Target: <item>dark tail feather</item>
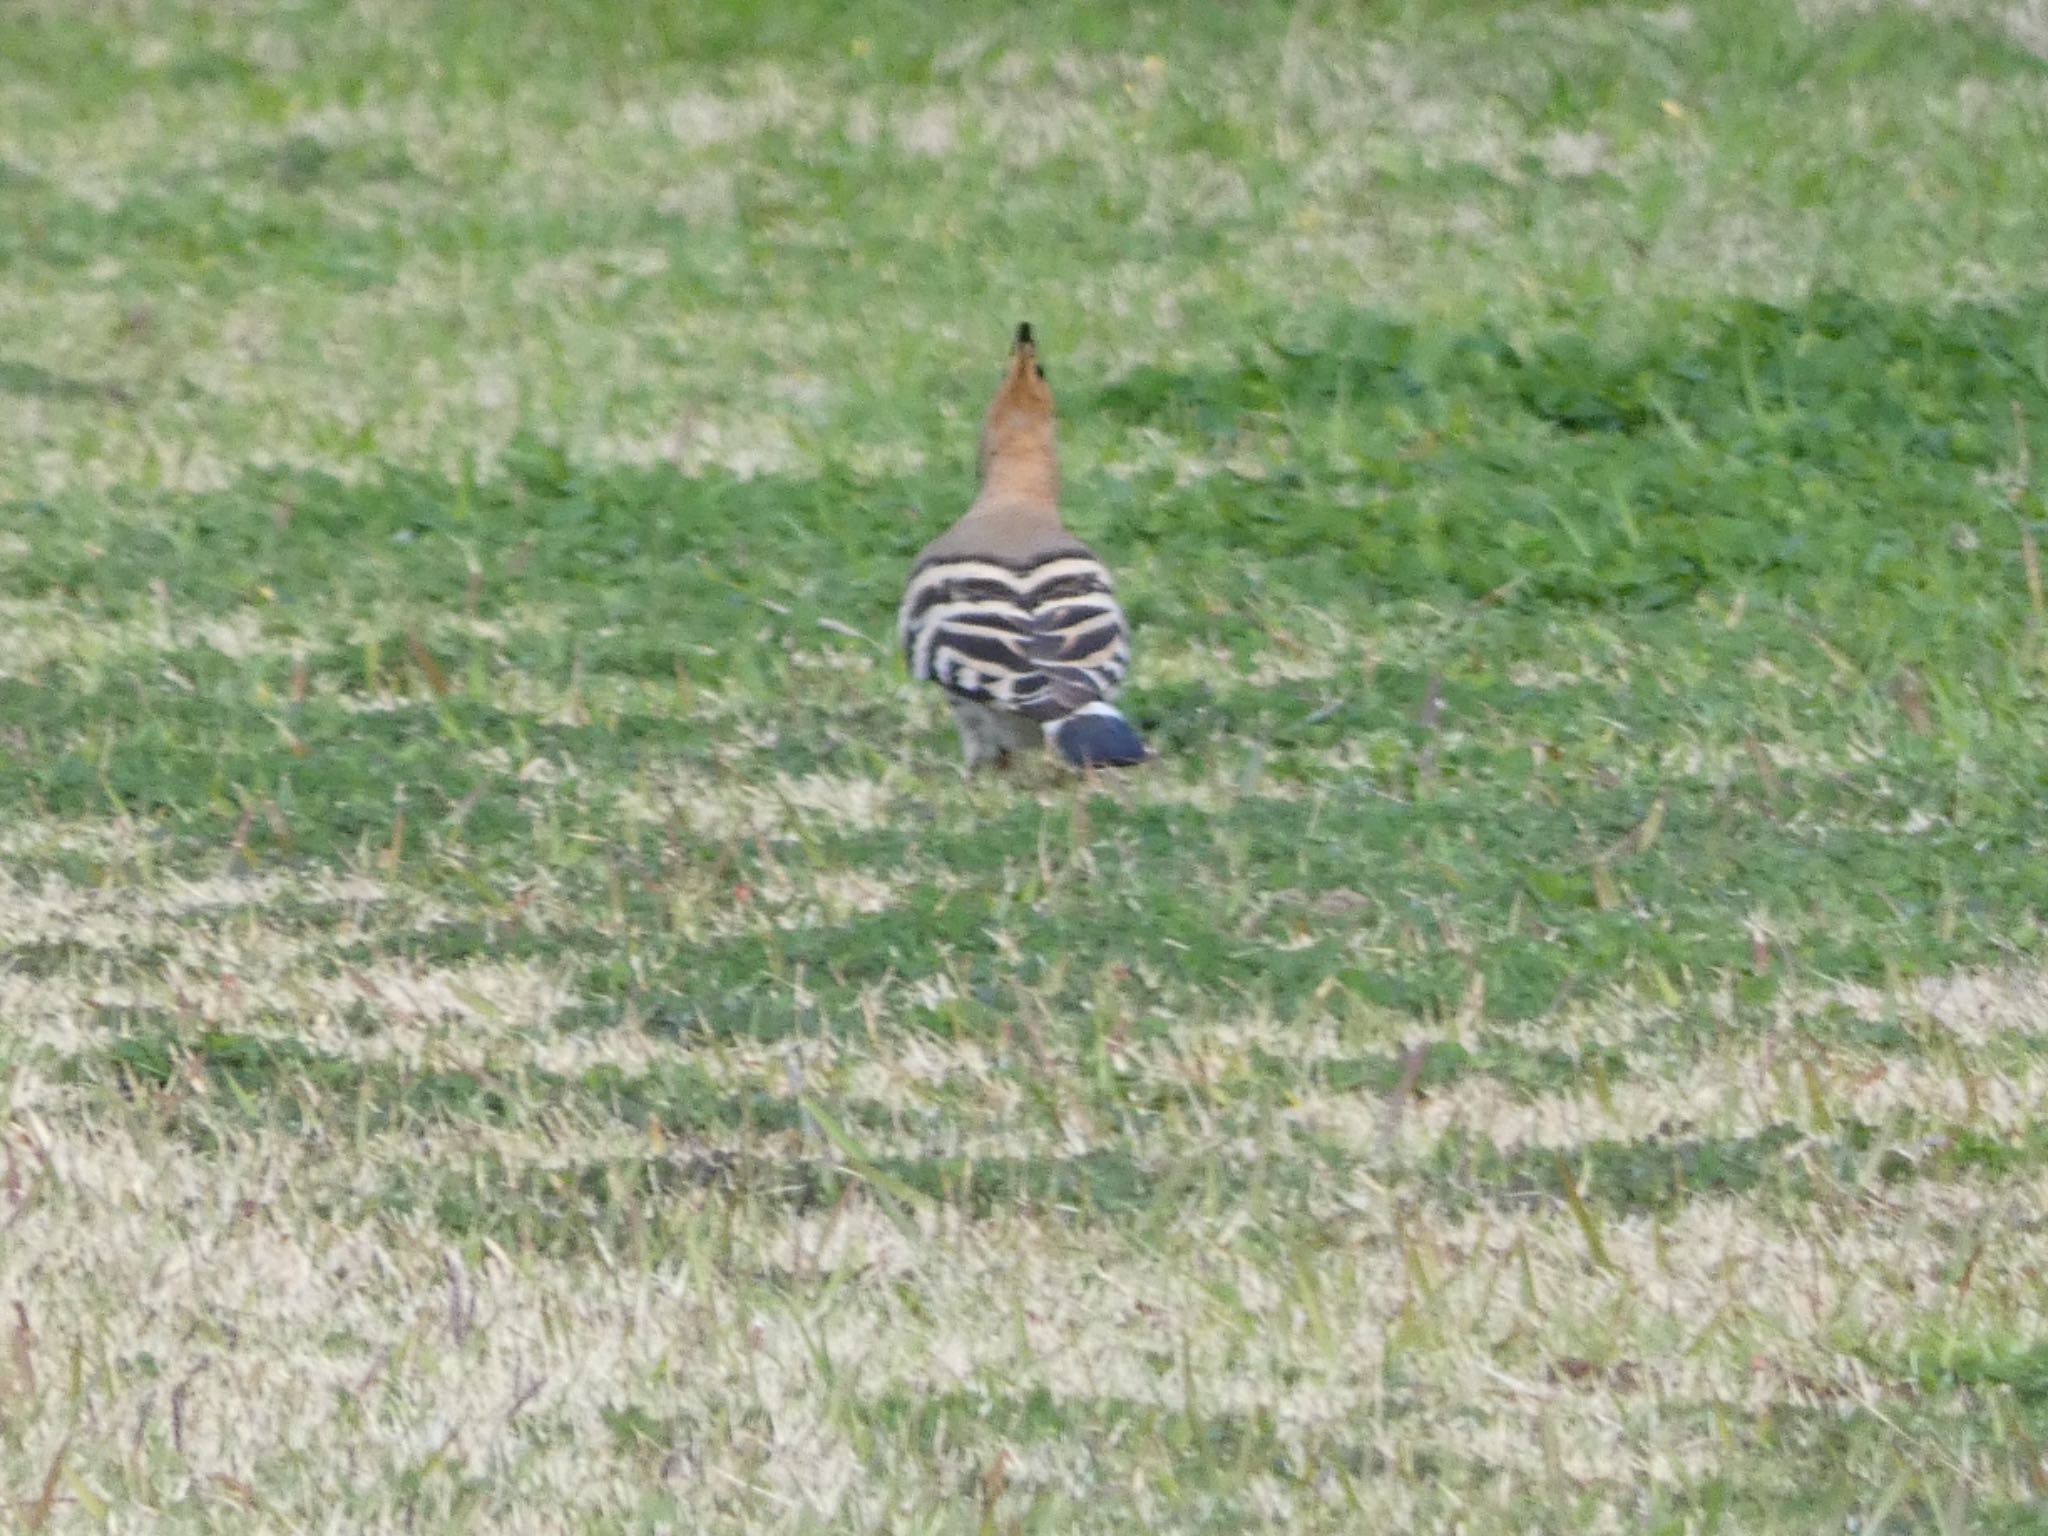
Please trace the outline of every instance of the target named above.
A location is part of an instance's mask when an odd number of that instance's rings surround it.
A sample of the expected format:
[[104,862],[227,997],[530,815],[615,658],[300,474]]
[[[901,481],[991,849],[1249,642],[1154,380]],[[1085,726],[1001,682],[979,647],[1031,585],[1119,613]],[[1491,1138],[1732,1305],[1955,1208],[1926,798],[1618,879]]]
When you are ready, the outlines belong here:
[[1066,762],[1076,767],[1133,765],[1145,761],[1149,755],[1145,745],[1129,722],[1110,705],[1099,701],[1086,705],[1071,715],[1044,725],[1047,740]]

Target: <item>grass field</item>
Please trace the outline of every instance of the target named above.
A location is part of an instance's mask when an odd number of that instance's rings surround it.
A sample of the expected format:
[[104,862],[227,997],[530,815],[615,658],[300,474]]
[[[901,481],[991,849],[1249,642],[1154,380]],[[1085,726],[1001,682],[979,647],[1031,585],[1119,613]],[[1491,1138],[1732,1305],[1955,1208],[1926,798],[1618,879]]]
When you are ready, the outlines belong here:
[[[2041,0],[1191,6],[545,5],[536,0],[10,0],[0,33],[0,1495],[24,1530],[1761,1532],[2048,1531],[2048,715],[2042,573],[2048,450],[2048,9]],[[977,414],[1025,317],[1060,396],[1071,523],[1116,566],[1137,634],[1130,707],[1163,759],[1099,786],[1036,768],[963,783],[942,702],[904,680],[889,637],[906,558],[965,505]]]

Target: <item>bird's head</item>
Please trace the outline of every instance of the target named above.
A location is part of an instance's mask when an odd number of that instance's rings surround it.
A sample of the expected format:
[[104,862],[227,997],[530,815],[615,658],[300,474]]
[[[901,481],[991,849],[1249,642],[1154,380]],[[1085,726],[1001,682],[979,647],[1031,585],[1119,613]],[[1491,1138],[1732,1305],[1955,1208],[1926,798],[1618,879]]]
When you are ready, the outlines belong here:
[[985,416],[980,442],[979,469],[984,482],[998,464],[1051,473],[1054,465],[1053,398],[1039,362],[1030,323],[1019,325],[1004,375]]

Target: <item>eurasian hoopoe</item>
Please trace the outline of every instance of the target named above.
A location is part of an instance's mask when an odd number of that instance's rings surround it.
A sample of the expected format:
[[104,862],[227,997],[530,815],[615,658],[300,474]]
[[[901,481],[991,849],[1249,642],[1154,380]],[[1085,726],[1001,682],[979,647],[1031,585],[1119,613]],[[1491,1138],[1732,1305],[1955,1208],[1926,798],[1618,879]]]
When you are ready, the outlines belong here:
[[986,414],[980,437],[978,494],[967,513],[917,555],[900,609],[899,631],[910,673],[944,687],[957,722],[968,769],[1045,742],[1075,767],[1143,762],[1148,752],[1135,730],[1111,702],[1130,661],[1125,622],[1105,567],[1060,523],[1052,399],[1028,324],[1020,325],[1005,376]]

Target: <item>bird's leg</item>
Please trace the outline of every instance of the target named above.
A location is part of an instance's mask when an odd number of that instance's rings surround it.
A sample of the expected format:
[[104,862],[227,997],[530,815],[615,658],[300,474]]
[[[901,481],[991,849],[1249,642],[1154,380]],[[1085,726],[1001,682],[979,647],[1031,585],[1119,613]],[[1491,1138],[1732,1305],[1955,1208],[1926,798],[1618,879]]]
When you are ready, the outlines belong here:
[[986,765],[1002,765],[1007,758],[1006,742],[997,716],[985,706],[972,701],[953,698],[951,703],[961,741],[965,770],[970,776]]
[[995,746],[963,729],[962,736],[964,771],[971,776],[985,766],[992,765],[999,768],[1007,763],[1007,755],[999,746]]

